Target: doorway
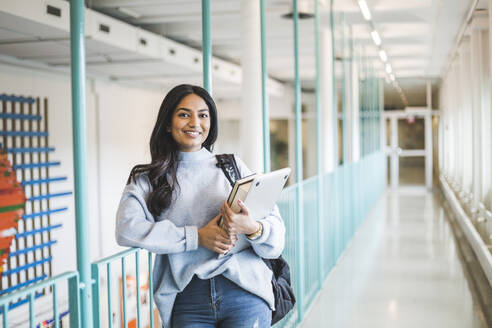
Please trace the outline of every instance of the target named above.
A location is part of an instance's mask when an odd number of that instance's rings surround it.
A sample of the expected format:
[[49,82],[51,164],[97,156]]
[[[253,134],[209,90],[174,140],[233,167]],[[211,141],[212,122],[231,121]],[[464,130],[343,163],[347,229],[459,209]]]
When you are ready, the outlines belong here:
[[425,187],[432,190],[432,124],[431,119],[432,115],[429,109],[416,110],[394,111],[384,113],[386,129],[386,134],[385,138],[386,144],[386,151],[388,167],[388,175],[389,185],[393,188],[404,186],[407,187]]

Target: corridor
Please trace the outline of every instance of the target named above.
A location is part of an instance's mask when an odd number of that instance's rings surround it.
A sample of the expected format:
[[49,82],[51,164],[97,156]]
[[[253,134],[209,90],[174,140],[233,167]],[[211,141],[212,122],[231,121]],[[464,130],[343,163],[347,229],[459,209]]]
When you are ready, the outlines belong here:
[[304,321],[303,328],[320,327],[337,327],[341,328],[356,327],[396,327],[400,328],[411,327],[481,328],[486,326],[479,311],[472,301],[472,296],[465,277],[449,222],[437,196],[425,191],[407,191],[391,192],[389,189],[372,210],[370,215],[363,223],[337,265],[328,277],[318,298]]
[[[260,258],[282,256],[290,266],[292,292],[298,303],[273,327],[386,328],[492,328],[492,0],[88,0],[0,0],[0,328],[21,327],[139,328],[170,327],[176,297],[194,277],[225,277],[270,305],[283,301],[273,290],[270,275]],[[227,252],[223,231],[210,223],[230,196],[229,183],[212,155],[234,154],[241,173],[267,173],[289,167],[292,171],[276,201],[279,213],[264,209],[256,188],[246,189],[243,200],[250,208],[246,221],[232,220],[244,229],[226,229],[242,235],[252,247],[218,261],[215,253]],[[126,201],[135,205],[127,212],[120,207]],[[192,192],[179,187],[183,177]],[[194,98],[199,106],[183,105]],[[239,308],[250,312],[249,301]],[[186,302],[185,306],[193,314],[193,304]],[[171,265],[181,258],[183,265]]]

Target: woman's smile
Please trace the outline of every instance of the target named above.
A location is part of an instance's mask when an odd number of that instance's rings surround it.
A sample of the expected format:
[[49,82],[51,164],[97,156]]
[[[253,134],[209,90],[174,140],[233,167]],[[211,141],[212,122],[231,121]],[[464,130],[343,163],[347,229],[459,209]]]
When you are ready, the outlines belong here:
[[198,131],[186,130],[183,132],[190,137],[194,138],[197,137],[202,133]]

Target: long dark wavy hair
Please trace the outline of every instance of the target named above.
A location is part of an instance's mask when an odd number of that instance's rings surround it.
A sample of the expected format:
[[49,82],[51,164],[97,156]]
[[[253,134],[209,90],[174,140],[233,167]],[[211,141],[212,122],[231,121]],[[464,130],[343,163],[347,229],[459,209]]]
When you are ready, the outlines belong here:
[[168,130],[172,123],[172,118],[178,105],[183,98],[190,94],[195,94],[201,97],[208,106],[210,118],[210,127],[208,137],[201,146],[212,152],[213,145],[217,139],[218,131],[217,112],[215,103],[209,93],[201,87],[187,84],[183,84],[175,87],[166,95],[160,107],[156,123],[153,130],[150,140],[151,163],[136,165],[131,171],[127,184],[131,182],[135,182],[137,176],[142,173],[147,174],[151,184],[152,189],[146,201],[148,208],[154,217],[158,217],[164,209],[171,205],[173,192],[178,185],[176,174],[178,166],[179,147]]

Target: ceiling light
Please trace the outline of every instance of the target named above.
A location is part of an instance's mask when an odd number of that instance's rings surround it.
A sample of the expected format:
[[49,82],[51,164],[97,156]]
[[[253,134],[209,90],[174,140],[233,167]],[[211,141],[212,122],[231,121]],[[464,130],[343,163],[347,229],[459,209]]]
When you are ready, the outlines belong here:
[[367,21],[371,20],[371,14],[367,4],[365,0],[359,0],[358,3],[363,16]]
[[386,72],[389,74],[391,74],[392,70],[392,68],[390,64],[388,62],[385,67]]
[[381,39],[377,31],[375,30],[374,29],[371,33],[372,38],[374,42],[377,45],[375,46],[380,46],[381,44]]
[[380,50],[379,53],[379,55],[382,61],[385,62],[386,62],[388,58],[387,59],[387,55],[385,51],[384,50]]

